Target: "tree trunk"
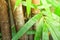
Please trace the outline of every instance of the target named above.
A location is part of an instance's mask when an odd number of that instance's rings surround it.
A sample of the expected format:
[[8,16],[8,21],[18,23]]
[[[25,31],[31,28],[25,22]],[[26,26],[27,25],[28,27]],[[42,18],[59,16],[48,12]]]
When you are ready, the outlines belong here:
[[5,0],[0,0],[0,23],[2,36],[2,40],[11,40],[10,29],[9,20],[7,8],[7,4]]
[[[22,5],[21,3],[15,11],[14,10],[14,6],[16,2],[16,0],[11,0],[11,5],[13,13],[14,20],[17,32],[18,32],[20,28],[24,25],[25,21],[24,22],[24,17]],[[21,40],[25,40],[25,35],[21,38],[19,39]]]

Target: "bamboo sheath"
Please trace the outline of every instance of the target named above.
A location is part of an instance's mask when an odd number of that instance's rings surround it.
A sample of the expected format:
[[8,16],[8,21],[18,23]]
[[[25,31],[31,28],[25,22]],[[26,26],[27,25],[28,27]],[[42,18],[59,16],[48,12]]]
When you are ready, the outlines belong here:
[[[14,8],[16,1],[17,0],[11,0],[11,6],[13,13],[14,21],[16,28],[17,32],[18,32],[20,28],[24,25],[25,21],[24,20],[24,16],[23,11],[22,4],[19,5],[15,11],[14,12]],[[20,40],[25,40],[26,38],[25,34],[24,36],[19,39]]]
[[21,3],[15,11],[14,12],[14,8],[16,0],[11,0],[11,6],[13,13],[13,15],[16,27],[17,27],[17,31],[20,30],[18,29],[24,25],[24,17],[22,8],[22,4]]
[[8,13],[7,8],[8,10],[7,5],[7,4],[5,0],[0,0],[0,24],[2,36],[2,40],[11,40],[10,28],[9,19]]

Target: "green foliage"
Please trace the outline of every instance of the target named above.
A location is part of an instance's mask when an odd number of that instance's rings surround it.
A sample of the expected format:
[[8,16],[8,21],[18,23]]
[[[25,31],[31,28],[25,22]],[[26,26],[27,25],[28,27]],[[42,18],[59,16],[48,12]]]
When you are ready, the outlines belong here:
[[26,5],[27,13],[27,17],[31,16],[30,15],[31,10],[31,6],[32,0],[26,0],[27,6]]
[[[57,2],[56,4],[56,0],[39,0],[41,1],[41,5],[39,6],[36,5],[31,3],[31,0],[26,0],[26,2],[24,1],[22,1],[23,6],[26,6],[27,12],[28,17],[30,14],[31,8],[36,8],[40,9],[41,13],[36,15],[29,20],[18,32],[19,33],[15,33],[17,34],[11,39],[13,40],[17,40],[17,39],[22,37],[20,36],[22,36],[26,33],[28,34],[26,35],[31,34],[35,34],[34,40],[41,40],[39,39],[45,40],[49,40],[49,37],[48,32],[50,32],[53,38],[53,40],[60,40],[60,6]],[[32,26],[33,24],[37,22],[38,20],[38,23],[36,27],[36,32],[32,31],[28,31]],[[18,0],[17,1],[15,5],[16,7],[14,8],[18,8],[17,7],[21,1],[22,0],[18,1]],[[54,12],[51,12],[50,7],[54,7],[55,11],[54,9]],[[60,2],[60,1],[59,0],[59,2]],[[44,10],[43,11],[43,9],[44,9]],[[41,10],[42,10],[42,11],[41,12]],[[42,27],[42,25],[43,25],[43,26]],[[30,32],[31,32],[31,33],[30,34]]]
[[[60,16],[59,12],[60,13],[60,5],[59,5],[60,3],[59,4],[55,2],[59,0],[47,0],[48,3],[50,3],[55,8],[55,13],[56,15]],[[60,2],[60,1],[59,2]]]
[[36,15],[27,22],[18,32],[12,39],[12,40],[16,40],[22,36],[23,36],[23,34],[27,32],[32,26],[36,21],[40,19],[42,15],[38,14]]
[[1,37],[1,32],[0,35]]
[[42,32],[43,22],[43,18],[41,18],[37,24],[36,27],[36,31],[34,40],[40,40],[41,38]]
[[60,14],[60,6],[58,7],[56,7],[55,10],[55,15],[56,13],[59,17],[60,16],[59,12]]
[[26,34],[28,35],[35,34],[36,31],[34,30],[29,30],[29,32],[28,30]]
[[[50,18],[51,19],[48,19],[49,17],[47,19],[47,24],[46,24],[48,28],[51,33],[52,36],[54,40],[60,40],[60,34],[59,36],[60,32],[60,23]],[[49,23],[49,21],[50,21],[50,22]]]
[[17,8],[22,1],[23,0],[17,0],[15,6],[14,5],[14,10]]
[[42,36],[42,40],[49,40],[48,29],[46,24],[44,22],[43,27],[43,31]]

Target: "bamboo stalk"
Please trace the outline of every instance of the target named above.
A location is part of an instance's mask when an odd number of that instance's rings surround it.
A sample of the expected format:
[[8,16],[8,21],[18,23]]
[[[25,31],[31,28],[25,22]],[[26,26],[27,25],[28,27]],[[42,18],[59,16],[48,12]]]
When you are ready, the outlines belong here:
[[[16,0],[11,0],[11,5],[13,13],[14,20],[17,32],[18,32],[20,28],[24,25],[25,21],[24,20],[24,16],[22,6],[22,5],[21,3],[15,11],[14,10],[14,6],[16,2]],[[19,39],[21,40],[25,40],[25,36],[26,38],[25,34],[24,36]]]
[[5,0],[0,0],[0,23],[2,36],[2,40],[11,40],[10,28],[9,21],[8,13],[7,8],[7,4]]

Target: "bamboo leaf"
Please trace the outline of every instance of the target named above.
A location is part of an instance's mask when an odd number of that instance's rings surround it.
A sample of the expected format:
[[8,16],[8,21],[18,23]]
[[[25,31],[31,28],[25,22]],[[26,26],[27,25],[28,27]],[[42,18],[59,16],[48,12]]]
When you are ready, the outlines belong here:
[[17,33],[12,39],[13,40],[17,40],[17,39],[22,37],[20,36],[22,36],[31,28],[34,23],[36,23],[36,21],[40,19],[42,15],[40,14],[38,14],[36,15],[27,22]]
[[53,13],[52,12],[52,16],[54,20],[60,23],[60,17],[57,15]]
[[17,0],[14,7],[14,10],[17,8],[22,1],[23,0]]
[[45,23],[44,22],[43,28],[42,39],[43,40],[49,40],[48,31],[48,29]]
[[35,34],[37,32],[34,30],[29,30],[29,32],[28,30],[26,34],[29,35]]
[[27,17],[29,17],[31,12],[31,6],[32,0],[26,0],[27,7],[26,5],[27,13]]
[[59,16],[60,16],[60,5],[56,3],[56,0],[45,0],[49,3],[54,7],[55,7],[55,9],[54,13]]
[[41,18],[38,23],[36,27],[36,31],[34,40],[41,40],[42,29],[43,25],[43,18]]
[[[45,9],[47,13],[45,13],[49,16],[51,16],[52,15],[50,9],[46,0],[41,0],[42,3],[45,7]],[[44,2],[43,3],[43,1],[44,1]]]
[[60,6],[58,6],[57,8],[56,6],[54,13],[59,16],[60,16]]
[[1,32],[0,35],[1,37]]
[[48,26],[49,31],[50,31],[52,36],[54,40],[59,40],[54,31],[48,23],[45,24]]
[[[15,34],[16,36],[16,33],[15,26],[13,26],[11,27],[12,33],[12,38]],[[29,30],[29,32],[28,30],[26,34],[28,35],[35,34],[36,31],[34,30]],[[0,35],[1,37],[1,32]]]
[[12,38],[15,34],[16,36],[16,33],[15,26],[12,26],[11,28],[12,34]]
[[60,23],[56,21],[52,20],[54,19],[49,19],[49,17],[45,19],[47,19],[46,23],[47,21],[46,25],[48,26],[49,31],[50,31],[52,36],[54,40],[60,40]]
[[[31,8],[35,8],[36,10],[36,8],[42,10],[40,9],[45,9],[45,6],[43,5],[39,6],[41,5],[38,6],[34,4],[31,4]],[[27,3],[24,1],[22,1],[22,5],[25,6],[27,6]],[[48,6],[49,7],[51,7],[50,3]]]
[[56,0],[46,0],[46,1],[55,7],[57,7],[57,5]]

